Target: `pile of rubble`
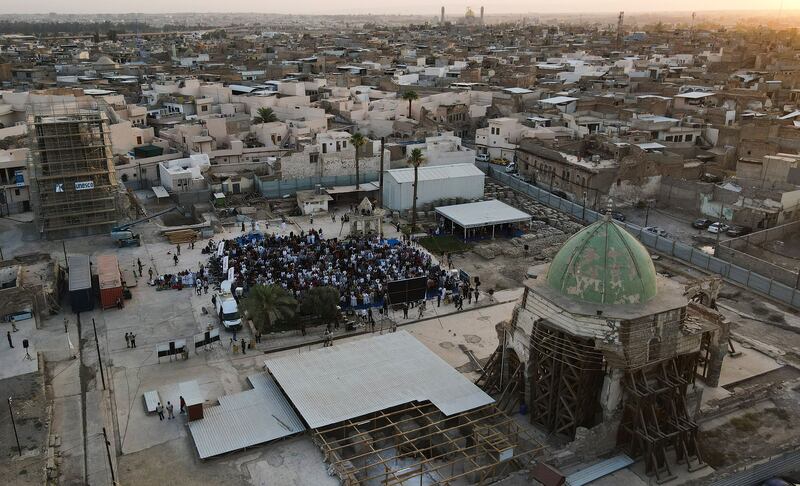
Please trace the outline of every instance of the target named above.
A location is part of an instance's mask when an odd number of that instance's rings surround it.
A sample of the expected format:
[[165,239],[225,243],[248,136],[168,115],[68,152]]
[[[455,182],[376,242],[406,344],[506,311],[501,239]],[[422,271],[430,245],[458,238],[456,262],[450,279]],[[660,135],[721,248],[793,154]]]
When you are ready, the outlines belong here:
[[530,257],[537,260],[550,259],[558,250],[568,238],[569,236],[561,230],[550,226],[545,221],[532,221],[532,232],[510,240],[510,245],[498,243],[477,244],[473,251],[485,259],[489,260],[501,255],[516,258]]
[[485,186],[485,197],[488,199],[497,199],[529,214],[536,220],[545,222],[548,225],[559,230],[568,235],[573,234],[583,228],[583,225],[574,221],[567,215],[557,210],[540,203],[525,195],[518,193],[507,187],[502,186],[493,181],[487,180]]

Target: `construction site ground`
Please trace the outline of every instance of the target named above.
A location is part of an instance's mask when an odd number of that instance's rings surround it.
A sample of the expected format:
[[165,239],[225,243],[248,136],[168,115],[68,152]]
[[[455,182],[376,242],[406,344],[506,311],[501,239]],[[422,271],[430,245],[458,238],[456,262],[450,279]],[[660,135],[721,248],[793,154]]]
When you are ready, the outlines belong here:
[[[46,402],[52,406],[39,421],[44,432],[22,435],[23,449],[40,451],[35,458],[37,469],[16,461],[14,484],[41,484],[51,436],[59,438],[54,448],[63,484],[110,482],[111,466],[121,483],[157,484],[169,481],[216,485],[222,482],[258,484],[338,484],[328,476],[319,451],[307,435],[205,461],[199,461],[183,417],[168,422],[144,413],[142,396],[145,391],[158,390],[162,397],[171,397],[177,383],[194,378],[210,405],[221,395],[247,390],[246,376],[261,369],[266,353],[301,353],[322,346],[322,329],[309,329],[306,337],[293,332],[264,336],[260,345],[245,355],[232,353],[225,330],[222,343],[213,350],[191,353],[188,360],[157,359],[154,346],[174,338],[190,338],[216,321],[202,310],[210,306],[210,295],[196,296],[192,289],[158,291],[139,278],[130,282],[132,297],[123,309],[96,310],[81,315],[80,327],[65,300],[63,313],[28,322],[34,351],[44,359]],[[753,388],[783,386],[785,397],[781,398],[780,390],[734,411],[720,410],[700,423],[718,441],[709,463],[723,469],[798,439],[775,429],[779,423],[797,425],[800,411],[786,403],[793,398],[792,375],[780,370],[800,364],[799,317],[735,286],[724,284],[720,300],[722,313],[731,321],[735,345],[742,354],[728,360],[723,372],[724,386],[710,391],[702,406],[714,410],[713,399],[750,396]],[[497,345],[496,324],[510,318],[529,265],[549,259],[557,245],[571,234],[564,220],[547,221],[536,227],[555,241],[535,237],[526,256],[520,241],[500,240],[477,242],[470,251],[454,257],[454,266],[482,279],[482,290],[497,289],[492,302],[485,293],[477,306],[465,304],[464,312],[456,313],[452,305],[430,306],[420,321],[414,308],[408,320],[391,316],[446,361],[472,378]],[[159,221],[137,225],[143,246],[118,249],[107,234],[65,241],[42,241],[32,224],[0,218],[0,245],[6,258],[35,251],[48,252],[63,263],[64,252],[96,255],[114,252],[126,274],[131,274],[138,258],[158,274],[195,267],[208,260],[199,250],[207,240],[200,240],[194,250],[183,244],[178,266],[171,260],[176,249],[163,238]],[[742,425],[731,422],[737,415],[772,408],[782,411],[760,413],[758,420],[745,419],[758,435],[759,449],[746,441],[728,440]],[[683,283],[706,274],[662,257],[656,262],[658,270]],[[323,214],[314,218],[314,228],[322,228],[325,236],[345,235],[348,227]],[[311,228],[309,217],[295,217],[285,230],[273,221],[270,231],[298,231]],[[15,379],[28,391],[42,380],[40,373],[20,370]],[[647,484],[647,479],[633,468],[615,475],[626,475],[625,484]],[[5,455],[15,447],[12,434],[0,436],[0,449]],[[213,237],[217,241],[242,234],[238,224]],[[354,333],[337,332],[336,339],[361,339],[370,334],[361,329]],[[4,346],[0,352],[0,365],[20,359]],[[126,348],[124,333],[136,332],[137,349]],[[107,429],[113,463],[109,467],[102,429]],[[375,332],[387,332],[390,324],[380,321]],[[384,226],[387,236],[397,236],[391,223]],[[516,415],[520,424],[528,424],[528,417]],[[68,333],[64,331],[64,316],[69,317]],[[239,334],[250,342],[249,330]],[[515,194],[512,202],[525,205]]]

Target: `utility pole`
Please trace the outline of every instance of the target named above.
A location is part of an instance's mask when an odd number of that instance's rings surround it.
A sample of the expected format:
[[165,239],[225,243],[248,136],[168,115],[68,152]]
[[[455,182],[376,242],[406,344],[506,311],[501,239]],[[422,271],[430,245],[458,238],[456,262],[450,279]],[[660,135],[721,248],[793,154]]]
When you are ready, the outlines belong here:
[[622,47],[622,33],[624,18],[624,11],[620,11],[618,16],[616,44],[618,49]]
[[111,473],[112,484],[116,484],[115,477],[114,469],[110,449],[110,443],[107,436],[106,428],[104,427],[102,428],[105,445],[107,452],[107,457],[108,457],[110,473]]
[[98,336],[97,335],[95,319],[93,317],[92,322],[96,344],[96,348],[98,356],[98,363],[100,370],[101,378],[104,391],[106,389],[106,385],[104,376],[104,372],[102,363],[102,359],[100,351]]
[[65,259],[65,265],[67,269],[68,271],[69,269],[66,247],[65,244],[65,242],[62,238],[62,247]]
[[383,199],[382,194],[384,179],[384,153],[385,137],[381,137],[380,142],[381,140],[380,149],[380,161],[379,184],[379,192],[378,194],[379,198],[380,206],[383,207]]
[[22,456],[21,448],[16,427],[12,407],[12,397],[8,397],[8,405],[9,411],[11,418],[12,425],[16,441],[18,449],[19,456]]
[[585,218],[586,212],[587,197],[587,193],[588,192],[584,191],[583,196],[582,219],[582,220],[585,224],[586,220],[586,216]]

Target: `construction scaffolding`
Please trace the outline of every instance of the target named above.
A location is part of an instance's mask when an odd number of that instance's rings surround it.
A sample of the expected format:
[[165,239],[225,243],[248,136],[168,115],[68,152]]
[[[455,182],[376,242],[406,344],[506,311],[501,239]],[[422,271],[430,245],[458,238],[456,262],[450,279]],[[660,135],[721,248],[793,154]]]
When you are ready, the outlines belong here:
[[117,184],[113,163],[108,116],[104,106],[93,102],[66,101],[41,105],[31,105],[27,117],[30,154],[29,170],[31,181],[31,197],[39,230],[43,238],[53,239],[109,232],[117,220]]
[[411,403],[318,429],[313,432],[313,439],[322,450],[330,472],[338,476],[345,486],[383,486],[413,484],[485,484],[512,471],[527,467],[545,447],[521,430],[514,420],[492,405],[485,406],[448,417],[429,402]]
[[549,432],[570,440],[574,438],[577,427],[590,427],[596,424],[600,407],[599,399],[603,381],[605,367],[603,354],[595,348],[592,340],[572,336],[553,327],[540,320],[534,323],[530,338],[530,357],[529,364],[531,420]]
[[676,464],[686,463],[689,472],[704,467],[700,454],[697,440],[698,426],[689,417],[686,406],[687,387],[693,383],[696,375],[698,353],[671,358],[648,367],[631,370],[626,373],[624,381],[626,396],[622,421],[620,425],[618,442],[632,458],[644,458],[647,474],[654,474],[659,484],[675,478],[675,474],[671,471],[668,451],[673,451]]

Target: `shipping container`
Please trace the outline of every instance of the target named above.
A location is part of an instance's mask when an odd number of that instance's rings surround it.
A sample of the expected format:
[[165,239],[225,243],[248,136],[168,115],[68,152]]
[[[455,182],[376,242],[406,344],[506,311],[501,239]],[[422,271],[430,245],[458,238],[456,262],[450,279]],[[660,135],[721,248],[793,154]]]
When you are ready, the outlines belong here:
[[76,313],[85,312],[93,309],[94,303],[92,288],[91,270],[89,257],[85,255],[71,255],[67,258],[69,275],[69,292],[72,311]]
[[123,296],[123,285],[117,258],[115,255],[101,255],[97,257],[97,271],[100,295],[101,307],[104,309],[115,307],[118,301],[122,302]]

